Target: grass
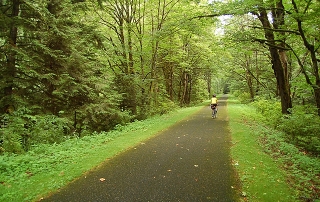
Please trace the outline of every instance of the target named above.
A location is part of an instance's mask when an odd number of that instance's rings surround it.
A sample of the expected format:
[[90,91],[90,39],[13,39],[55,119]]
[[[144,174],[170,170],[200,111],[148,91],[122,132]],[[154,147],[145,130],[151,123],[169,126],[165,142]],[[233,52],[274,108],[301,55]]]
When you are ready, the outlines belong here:
[[142,121],[138,121],[125,126],[119,126],[116,130],[106,133],[96,134],[79,139],[70,139],[61,144],[51,145],[42,145],[36,146],[30,151],[22,155],[4,155],[0,156],[0,201],[36,201],[64,186],[82,175],[86,172],[98,166],[108,159],[113,157],[127,149],[133,147],[139,143],[156,135],[161,131],[166,129],[181,120],[199,110],[202,106],[186,108],[164,115],[152,118]]
[[295,191],[287,184],[287,175],[285,171],[281,169],[281,164],[264,152],[264,148],[260,145],[259,138],[259,127],[255,127],[254,122],[254,118],[256,113],[255,109],[247,105],[241,104],[234,100],[230,100],[228,103],[228,111],[230,119],[230,128],[232,135],[232,139],[233,145],[231,149],[231,153],[234,165],[239,176],[242,187],[242,193],[243,201],[253,201],[251,202],[260,201],[274,201],[272,202],[281,201],[297,201]]

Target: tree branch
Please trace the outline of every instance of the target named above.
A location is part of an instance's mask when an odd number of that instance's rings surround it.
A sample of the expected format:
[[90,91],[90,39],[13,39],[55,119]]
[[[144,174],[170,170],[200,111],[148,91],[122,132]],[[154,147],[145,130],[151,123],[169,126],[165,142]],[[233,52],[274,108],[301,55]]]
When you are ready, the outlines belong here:
[[211,18],[220,16],[225,15],[227,14],[209,14],[211,15],[207,15],[195,16],[191,18],[188,19],[191,20],[196,19],[207,18]]
[[275,29],[264,27],[250,26],[249,26],[250,27],[256,29],[264,29],[276,32],[283,32],[292,33],[297,35],[301,35],[300,34],[298,31],[288,30],[279,29]]
[[285,43],[284,41],[280,40],[276,40],[272,41],[264,39],[253,38],[252,41],[254,42],[256,41],[262,43],[260,44],[264,44],[270,47],[272,47],[280,50],[284,50],[289,51],[287,50],[291,50],[293,49],[282,47],[283,46],[278,46],[274,44],[270,43],[273,42],[278,42]]

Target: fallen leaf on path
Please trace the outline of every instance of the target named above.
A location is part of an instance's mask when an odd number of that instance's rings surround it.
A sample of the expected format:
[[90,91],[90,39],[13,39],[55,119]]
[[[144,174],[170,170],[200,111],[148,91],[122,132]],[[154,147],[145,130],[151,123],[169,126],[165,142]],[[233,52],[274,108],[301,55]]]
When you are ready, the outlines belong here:
[[199,167],[199,165],[194,165],[194,167]]
[[105,181],[105,178],[101,178],[99,179],[101,182]]

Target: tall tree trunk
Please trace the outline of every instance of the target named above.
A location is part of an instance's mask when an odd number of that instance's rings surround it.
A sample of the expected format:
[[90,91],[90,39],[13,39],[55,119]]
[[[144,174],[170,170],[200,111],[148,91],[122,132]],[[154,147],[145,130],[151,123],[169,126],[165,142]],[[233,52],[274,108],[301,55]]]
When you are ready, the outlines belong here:
[[181,84],[180,88],[182,92],[180,99],[180,105],[182,106],[186,104],[190,104],[191,92],[191,76],[188,72],[184,71],[183,70],[182,77],[180,84]]
[[6,80],[6,85],[4,88],[4,94],[6,98],[5,100],[6,100],[4,104],[4,112],[10,113],[11,112],[16,108],[15,103],[13,97],[14,81],[16,74],[16,57],[17,39],[18,29],[16,24],[14,18],[18,16],[20,11],[20,0],[13,0],[12,3],[12,10],[11,14],[12,22],[10,26],[9,39],[10,50],[7,57],[6,69],[4,77]]
[[316,103],[318,110],[318,114],[320,117],[320,84],[319,82],[315,88],[314,86],[314,94]]
[[247,70],[246,71],[246,79],[249,90],[250,96],[251,101],[254,101],[255,93],[254,94],[254,89],[252,79],[251,73]]
[[247,84],[249,89],[250,97],[251,101],[254,101],[255,93],[254,94],[254,89],[252,80],[253,78],[252,79],[252,74],[250,68],[250,57],[247,55],[245,55],[246,60],[244,66],[245,64],[246,78]]
[[256,49],[255,54],[255,62],[256,78],[256,88],[255,93],[256,95],[259,94],[260,88],[260,81],[259,83],[260,77],[260,71],[258,63],[258,52]]
[[172,62],[165,62],[163,67],[162,68],[165,81],[166,89],[167,94],[168,94],[171,101],[174,101],[173,92],[173,66]]
[[[264,28],[264,30],[265,36],[269,45],[269,50],[271,57],[272,61],[272,66],[277,81],[277,85],[279,93],[281,100],[282,113],[285,114],[289,113],[287,109],[292,108],[292,103],[291,99],[290,90],[287,71],[284,67],[284,57],[280,54],[279,50],[279,46],[276,44],[275,39],[274,32],[272,31],[272,27],[268,19],[268,14],[266,10],[266,9],[260,7],[259,11],[260,13],[258,17]],[[277,16],[273,16],[274,19]]]
[[208,98],[210,99],[212,97],[211,92],[211,85],[212,75],[210,70],[207,70],[205,77],[206,79],[207,85],[207,89],[209,96]]

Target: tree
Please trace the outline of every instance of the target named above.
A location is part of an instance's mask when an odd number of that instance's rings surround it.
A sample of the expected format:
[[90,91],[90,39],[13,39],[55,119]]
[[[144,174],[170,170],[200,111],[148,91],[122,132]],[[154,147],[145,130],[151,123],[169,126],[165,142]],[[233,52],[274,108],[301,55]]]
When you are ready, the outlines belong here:
[[[289,113],[288,109],[292,108],[292,103],[290,90],[289,79],[289,75],[287,67],[287,60],[285,44],[283,41],[285,36],[284,32],[280,32],[279,36],[276,35],[277,32],[274,32],[274,30],[279,30],[284,24],[284,7],[281,0],[275,3],[264,6],[262,1],[258,6],[258,11],[254,11],[250,12],[258,17],[262,25],[265,35],[266,43],[269,47],[269,51],[271,56],[272,66],[277,82],[278,89],[279,93],[281,99],[282,113],[285,114]],[[271,8],[272,23],[269,21],[266,6]],[[280,39],[276,38],[280,36]]]
[[319,11],[319,2],[315,1],[299,2],[292,0],[292,5],[294,12],[289,14],[293,19],[296,23],[296,29],[297,29],[302,41],[305,48],[306,55],[310,57],[309,63],[301,61],[299,54],[295,52],[291,46],[289,47],[294,53],[297,59],[299,65],[307,83],[309,85],[312,87],[315,99],[316,105],[318,109],[318,114],[320,117],[320,83],[319,64],[318,66],[319,59],[319,55],[318,50],[320,46],[319,43],[319,36],[317,32],[314,32],[314,25],[318,25],[313,21],[318,18],[315,17]]
[[2,29],[2,33],[5,37],[3,46],[1,48],[3,53],[2,60],[3,67],[1,73],[1,80],[3,80],[2,89],[2,97],[1,101],[2,109],[1,107],[2,113],[4,112],[11,113],[16,107],[16,101],[14,97],[14,92],[16,72],[16,65],[17,47],[18,27],[20,23],[17,18],[18,18],[20,11],[20,4],[21,6],[20,0],[13,0],[11,3],[11,1],[7,4],[1,3],[1,8],[4,21],[0,24],[5,25],[0,29]]
[[254,102],[256,96],[265,97],[275,96],[277,93],[276,81],[272,74],[273,74],[272,69],[268,68],[270,65],[270,61],[268,55],[268,49],[261,44],[256,43],[252,43],[252,39],[263,37],[263,33],[253,30],[249,25],[254,26],[252,25],[258,26],[259,24],[253,15],[248,14],[248,15],[233,17],[228,20],[228,25],[225,25],[224,39],[222,41],[227,50],[230,54],[229,67],[227,67],[227,76],[236,82],[232,82],[231,90],[240,91],[239,93],[244,95],[245,99],[249,99]]
[[[284,46],[285,44],[282,40],[285,36],[285,32],[282,31],[280,27],[284,25],[284,9],[282,1],[272,2],[255,1],[251,1],[244,4],[241,2],[234,2],[228,3],[228,6],[225,6],[225,3],[215,3],[212,5],[216,7],[216,11],[214,14],[198,16],[198,18],[209,17],[215,17],[223,15],[242,15],[250,13],[256,16],[260,20],[264,34],[265,39],[253,39],[267,45],[268,45],[269,50],[271,58],[272,68],[274,72],[274,75],[277,81],[277,85],[280,98],[281,99],[282,113],[285,114],[289,113],[288,109],[292,107],[292,103],[289,82],[286,57],[286,52],[284,52],[288,49]],[[271,10],[270,15],[273,18],[270,22],[268,16],[268,9]]]

